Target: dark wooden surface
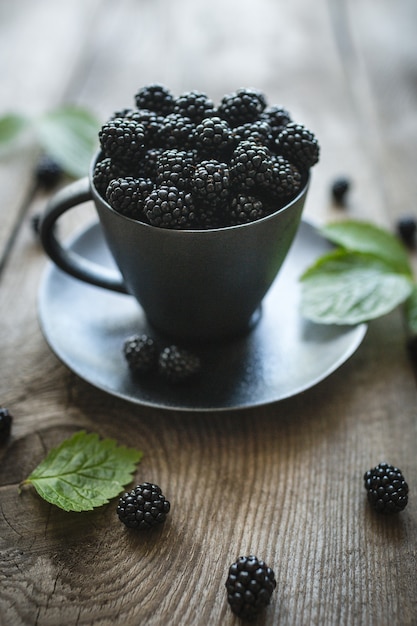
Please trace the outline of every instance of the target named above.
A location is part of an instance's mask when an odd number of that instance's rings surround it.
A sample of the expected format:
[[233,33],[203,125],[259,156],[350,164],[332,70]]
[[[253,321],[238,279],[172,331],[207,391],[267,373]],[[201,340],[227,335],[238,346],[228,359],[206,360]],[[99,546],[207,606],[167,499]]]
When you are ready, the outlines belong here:
[[[258,623],[292,626],[411,626],[417,624],[416,543],[417,538],[416,379],[405,350],[405,331],[400,310],[372,323],[362,345],[352,358],[324,382],[296,397],[260,408],[214,414],[172,412],[131,405],[94,388],[63,366],[44,342],[37,319],[37,289],[47,261],[32,230],[31,217],[43,209],[49,196],[33,192],[32,170],[36,156],[30,142],[0,158],[0,235],[1,403],[14,414],[12,437],[0,450],[0,625],[112,625],[224,625],[238,623],[227,606],[224,585],[229,565],[241,554],[255,553],[274,568],[278,584],[272,603]],[[91,107],[103,121],[117,108],[129,106],[136,88],[151,82],[163,82],[177,94],[196,87],[215,99],[243,85],[264,90],[270,102],[283,104],[319,137],[323,157],[315,170],[305,215],[321,222],[346,216],[367,219],[392,229],[398,216],[416,211],[417,113],[417,5],[412,1],[367,0],[306,2],[215,0],[209,2],[146,0],[74,0],[67,2],[20,0],[0,4],[0,111],[42,112],[66,101]],[[115,517],[115,503],[85,514],[66,513],[42,501],[31,489],[18,494],[18,485],[52,447],[82,427],[143,450],[144,456],[134,480],[160,483],[173,508],[167,521],[156,533],[136,535],[123,528]],[[362,472],[384,459],[400,466],[411,486],[408,509],[394,519],[378,518],[368,509],[362,482]],[[355,181],[346,214],[332,206],[328,192],[331,180],[342,172]]]

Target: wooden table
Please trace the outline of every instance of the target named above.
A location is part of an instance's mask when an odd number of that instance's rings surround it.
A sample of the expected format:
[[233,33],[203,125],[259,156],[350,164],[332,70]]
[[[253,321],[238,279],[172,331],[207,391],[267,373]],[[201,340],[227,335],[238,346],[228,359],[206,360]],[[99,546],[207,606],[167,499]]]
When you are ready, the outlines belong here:
[[[257,554],[276,572],[277,586],[272,603],[258,623],[298,626],[324,625],[403,626],[417,624],[416,545],[417,536],[416,393],[415,376],[405,348],[406,337],[401,310],[371,323],[362,345],[344,365],[320,384],[294,397],[265,406],[217,413],[171,411],[136,405],[109,395],[79,378],[57,359],[42,337],[37,317],[38,288],[47,260],[32,229],[32,216],[43,210],[49,194],[34,191],[32,174],[37,155],[31,144],[17,147],[2,157],[0,165],[2,227],[0,232],[1,402],[14,416],[11,438],[0,449],[1,498],[0,621],[3,626],[84,624],[223,625],[239,623],[227,605],[224,585],[229,565],[241,554]],[[416,3],[412,0],[331,2],[214,0],[210,3],[85,0],[59,3],[48,0],[19,0],[0,7],[1,86],[0,113],[15,110],[36,115],[67,101],[90,107],[103,121],[116,109],[131,105],[132,95],[140,85],[161,81],[177,94],[196,87],[215,99],[241,86],[255,86],[266,93],[270,102],[284,105],[320,138],[321,152],[304,215],[320,223],[346,217],[368,220],[392,229],[400,215],[415,214],[417,191]],[[18,485],[44,457],[49,449],[81,428],[138,448],[145,453],[134,480],[159,483],[172,505],[167,523],[155,533],[135,535],[118,523],[115,502],[89,513],[67,513],[41,500],[32,489],[18,494]],[[374,515],[368,508],[362,478],[364,471],[384,459],[401,467],[410,485],[408,508],[394,519]],[[345,213],[332,205],[328,186],[338,174],[348,174],[354,184]]]

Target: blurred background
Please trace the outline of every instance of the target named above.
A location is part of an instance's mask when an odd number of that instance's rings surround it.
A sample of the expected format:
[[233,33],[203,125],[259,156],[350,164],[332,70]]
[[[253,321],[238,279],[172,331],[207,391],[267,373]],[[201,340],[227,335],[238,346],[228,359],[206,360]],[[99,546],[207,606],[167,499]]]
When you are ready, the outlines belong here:
[[[410,211],[409,198],[416,195],[415,165],[417,161],[417,3],[413,0],[403,0],[393,3],[388,0],[322,0],[312,3],[301,0],[212,0],[209,4],[192,0],[118,0],[71,0],[57,3],[52,0],[1,0],[0,5],[0,115],[11,111],[40,114],[64,103],[74,103],[90,110],[101,123],[115,110],[133,105],[133,93],[140,87],[151,82],[162,82],[176,94],[193,89],[204,91],[215,101],[239,87],[256,87],[264,92],[270,104],[281,104],[291,112],[294,120],[302,123],[315,133],[321,145],[321,161],[316,169],[306,212],[324,218],[328,213],[328,186],[331,178],[346,173],[354,182],[351,200],[351,214],[381,220],[381,205],[385,206],[386,222],[392,221],[394,214]],[[1,177],[13,175],[9,158],[0,162]]]

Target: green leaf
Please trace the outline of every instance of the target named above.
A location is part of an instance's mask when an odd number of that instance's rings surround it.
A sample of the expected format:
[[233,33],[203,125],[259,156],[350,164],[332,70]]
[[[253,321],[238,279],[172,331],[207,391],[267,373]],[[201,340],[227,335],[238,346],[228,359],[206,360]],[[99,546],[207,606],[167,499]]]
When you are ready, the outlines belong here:
[[88,172],[91,159],[98,146],[98,139],[99,123],[92,113],[81,107],[67,105],[44,114],[37,121],[37,129],[39,141],[45,151],[59,163],[65,172],[76,178],[85,176]]
[[301,279],[301,309],[304,316],[313,321],[328,324],[355,324],[368,321],[386,314],[409,297],[414,286],[411,277],[393,271],[392,266],[372,255],[338,249],[322,257],[304,273]]
[[417,285],[414,285],[411,293],[405,304],[405,312],[407,325],[409,333],[413,335],[417,336]]
[[386,230],[366,222],[351,220],[328,224],[319,230],[326,238],[348,250],[358,252],[370,254],[382,259],[396,271],[411,276],[412,271],[407,254],[404,247],[393,234]]
[[97,434],[88,434],[84,431],[80,431],[50,451],[47,456],[22,484],[32,484],[40,496],[52,504],[67,511],[86,511],[105,504],[122,491],[124,486],[131,481],[135,466],[142,458],[142,453],[137,450],[118,445],[113,439],[100,440]]
[[8,144],[19,136],[23,130],[27,128],[30,123],[28,118],[19,114],[9,113],[0,117],[0,144]]

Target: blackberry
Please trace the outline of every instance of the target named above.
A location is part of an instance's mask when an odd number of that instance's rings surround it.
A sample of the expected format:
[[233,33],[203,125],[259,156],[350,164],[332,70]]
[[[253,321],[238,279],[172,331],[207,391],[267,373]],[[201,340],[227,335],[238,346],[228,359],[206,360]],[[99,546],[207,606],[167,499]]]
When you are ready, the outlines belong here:
[[196,228],[203,230],[219,228],[226,225],[225,220],[225,215],[222,209],[225,207],[220,207],[206,203],[199,199],[195,207],[196,217]]
[[259,91],[251,89],[239,89],[231,94],[226,94],[222,99],[218,108],[218,112],[219,116],[226,120],[232,127],[255,121],[264,110],[266,106],[266,101],[264,95]]
[[186,117],[197,123],[201,122],[203,118],[208,117],[214,113],[214,104],[204,93],[197,91],[191,91],[182,94],[176,99],[174,107],[174,112]]
[[137,373],[143,374],[148,373],[156,369],[158,358],[158,350],[154,340],[146,334],[130,336],[124,343],[123,348],[123,353],[131,370]]
[[156,113],[156,112],[145,109],[125,109],[114,114],[113,119],[117,117],[134,121],[142,125],[145,131],[145,143],[147,147],[149,147],[157,145],[160,130],[164,122],[164,117]]
[[158,141],[160,145],[166,149],[169,148],[192,148],[194,143],[194,136],[195,124],[188,118],[176,113],[171,113],[165,117],[158,134]]
[[295,197],[301,189],[303,183],[303,179],[301,174],[297,167],[281,156],[276,156],[272,158],[272,180],[268,182],[267,191],[270,195],[271,199],[278,202],[281,207]]
[[107,188],[111,180],[118,177],[120,173],[118,169],[114,164],[111,159],[107,157],[97,162],[95,165],[93,173],[93,183],[96,189],[101,196],[105,199]]
[[40,156],[35,169],[35,178],[39,186],[45,189],[50,189],[57,185],[63,174],[62,166],[53,158],[49,155],[45,154]]
[[196,219],[194,206],[191,194],[173,186],[161,185],[149,194],[145,200],[144,205],[145,216],[151,225],[165,228],[178,229],[194,228]]
[[386,514],[397,513],[403,510],[406,506],[408,502],[408,486],[400,470],[392,465],[384,462],[369,470],[364,475],[365,488],[367,491],[367,497],[370,504],[377,512]]
[[267,185],[272,181],[273,173],[273,164],[271,155],[268,149],[251,141],[242,141],[237,146],[232,155],[230,163],[230,169],[232,184],[242,189],[251,189],[258,185]]
[[140,123],[144,123],[156,120],[161,121],[164,117],[155,112],[148,109],[126,108],[114,112],[110,119],[113,120],[119,118],[121,118],[135,121]]
[[130,528],[149,529],[164,522],[170,509],[170,503],[164,496],[159,486],[146,482],[138,485],[129,492],[125,492],[120,498],[117,508],[117,514],[121,522]]
[[99,132],[99,141],[105,156],[109,157],[116,161],[124,163],[128,163],[139,159],[144,152],[145,144],[145,129],[143,125],[135,121],[121,118],[115,118],[114,120],[110,120],[104,124]]
[[343,205],[345,202],[346,197],[350,189],[350,182],[348,178],[344,177],[338,177],[332,182],[331,189],[331,195],[333,200],[336,204]]
[[196,375],[200,370],[201,365],[200,358],[196,355],[186,350],[175,345],[170,345],[162,350],[159,356],[159,374],[171,383],[181,383]]
[[173,111],[175,100],[170,91],[164,86],[160,84],[153,84],[142,87],[135,95],[134,99],[138,109],[147,109],[163,116],[167,115]]
[[272,133],[270,125],[265,121],[257,120],[254,122],[248,123],[238,126],[233,129],[233,137],[237,145],[240,141],[247,140],[252,141],[252,142],[269,146],[272,141]]
[[195,144],[196,148],[204,158],[217,158],[231,150],[233,146],[233,137],[231,129],[226,121],[216,116],[204,119],[195,127]]
[[283,130],[285,126],[291,122],[291,118],[289,112],[281,106],[274,105],[266,108],[261,115],[260,119],[268,124],[271,130],[274,139],[277,138],[278,134]]
[[42,217],[41,213],[37,213],[32,216],[30,221],[32,230],[35,235],[39,235],[40,229],[40,225],[42,218]]
[[314,134],[302,125],[291,122],[280,132],[276,140],[276,145],[279,153],[295,164],[302,170],[307,170],[318,162],[319,158],[319,146]]
[[405,245],[412,249],[415,245],[417,228],[417,222],[415,218],[411,216],[402,216],[397,222],[397,231],[399,236]]
[[117,118],[131,118],[131,115],[138,109],[133,109],[128,107],[128,108],[119,109],[113,112],[113,113],[109,119],[113,120]]
[[139,167],[139,171],[142,177],[151,179],[156,181],[157,165],[158,161],[160,157],[164,150],[158,146],[153,148],[149,148],[144,154],[140,162]]
[[13,418],[8,409],[0,406],[0,443],[6,442],[10,435]]
[[159,155],[156,166],[156,181],[157,185],[165,185],[174,186],[180,189],[186,189],[190,186],[190,182],[192,174],[194,159],[193,153],[185,150],[172,149],[164,151]]
[[413,365],[413,366],[417,368],[417,336],[414,334],[412,334],[407,338],[406,343],[406,349],[409,357]]
[[226,204],[229,196],[230,178],[228,165],[213,159],[211,160],[205,160],[196,165],[192,178],[191,183],[194,198],[197,198],[205,203],[214,207],[219,207]]
[[143,211],[144,207],[144,200],[155,187],[150,179],[127,177],[114,179],[109,184],[106,191],[106,197],[108,202],[113,209],[125,216],[135,220],[143,221],[144,215]]
[[250,195],[239,194],[232,199],[230,207],[230,225],[236,225],[243,224],[258,220],[268,214],[269,211],[265,208],[263,203],[260,199]]
[[270,602],[274,590],[276,586],[276,581],[274,572],[263,560],[259,560],[256,556],[241,556],[237,561],[230,566],[228,576],[225,584],[227,591],[227,599],[233,613],[243,620],[251,620],[256,618]]

